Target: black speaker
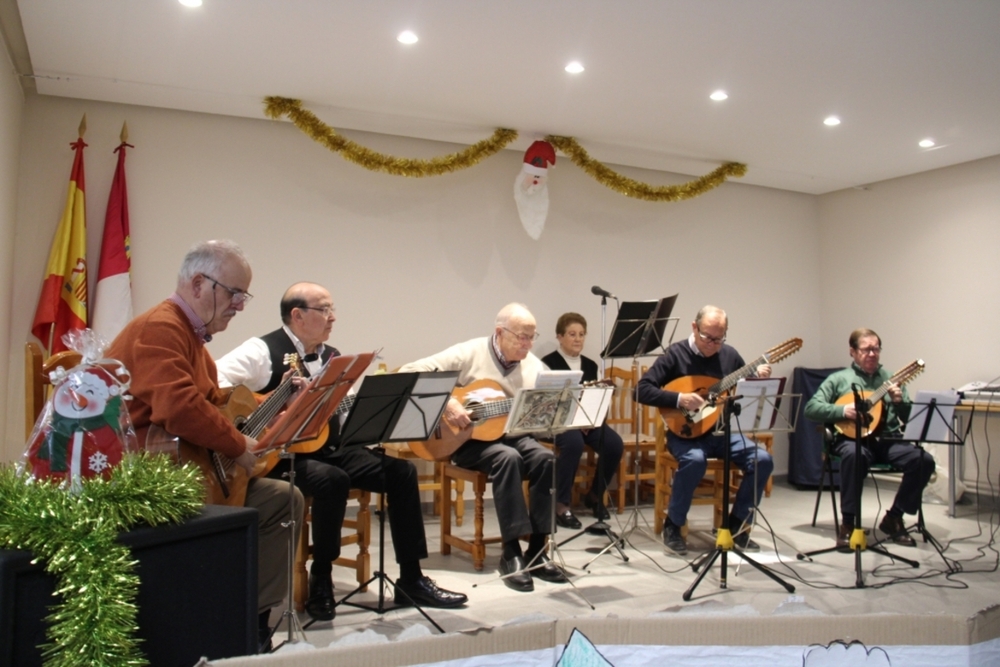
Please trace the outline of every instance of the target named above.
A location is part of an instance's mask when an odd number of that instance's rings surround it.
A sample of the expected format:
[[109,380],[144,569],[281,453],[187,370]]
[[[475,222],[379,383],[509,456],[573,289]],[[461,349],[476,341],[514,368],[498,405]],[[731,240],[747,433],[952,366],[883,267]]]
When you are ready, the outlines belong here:
[[[140,648],[154,667],[191,667],[203,656],[212,659],[254,654],[257,648],[257,510],[206,505],[199,515],[179,525],[139,528],[120,535],[119,540],[130,548],[136,561],[140,584],[137,596]],[[0,664],[12,667],[34,667],[43,664],[38,646],[46,641],[44,619],[54,602],[55,579],[44,572],[42,563],[33,565],[31,552],[0,550]]]

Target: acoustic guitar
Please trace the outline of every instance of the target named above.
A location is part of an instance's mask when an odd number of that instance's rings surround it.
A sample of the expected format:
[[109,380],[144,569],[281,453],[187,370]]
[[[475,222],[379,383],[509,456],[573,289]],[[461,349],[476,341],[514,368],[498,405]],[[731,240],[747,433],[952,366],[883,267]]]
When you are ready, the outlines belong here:
[[693,411],[680,408],[660,408],[660,412],[669,430],[676,435],[683,438],[696,438],[710,432],[714,427],[719,417],[718,401],[727,395],[739,380],[753,375],[760,366],[778,362],[798,351],[802,345],[801,338],[791,338],[773,347],[752,362],[720,379],[704,376],[686,376],[673,380],[663,387],[662,390],[680,393],[696,393],[706,401],[700,409]]
[[[879,427],[882,418],[883,410],[882,400],[893,383],[901,387],[918,375],[924,370],[925,364],[921,358],[910,363],[873,391],[860,391],[861,396],[870,406],[866,413],[862,414],[862,437],[867,437]],[[848,438],[855,438],[857,434],[856,422],[852,420],[841,420],[834,425],[834,429]],[[846,392],[834,402],[838,405],[845,405],[854,404],[854,397],[853,392]]]

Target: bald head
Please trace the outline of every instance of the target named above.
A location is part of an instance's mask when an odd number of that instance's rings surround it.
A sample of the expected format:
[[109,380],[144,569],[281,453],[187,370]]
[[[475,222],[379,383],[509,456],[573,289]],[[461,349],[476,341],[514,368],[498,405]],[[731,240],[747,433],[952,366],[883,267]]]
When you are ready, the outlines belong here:
[[301,282],[291,285],[285,292],[280,303],[281,321],[300,339],[307,353],[315,352],[317,347],[328,339],[336,318],[332,297],[327,289],[318,284],[310,282]]
[[535,318],[525,305],[518,303],[510,303],[502,308],[496,316],[495,325],[495,333],[501,352],[508,361],[519,361],[524,359],[532,349],[533,343],[537,336]]

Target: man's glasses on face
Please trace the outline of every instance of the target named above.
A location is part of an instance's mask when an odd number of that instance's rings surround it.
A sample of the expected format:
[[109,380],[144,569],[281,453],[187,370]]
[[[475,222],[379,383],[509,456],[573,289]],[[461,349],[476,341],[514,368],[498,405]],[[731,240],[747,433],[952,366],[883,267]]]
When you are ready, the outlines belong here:
[[314,306],[299,306],[300,309],[312,310],[321,313],[324,318],[328,318],[336,313],[336,308],[332,306],[312,307]]
[[229,294],[231,303],[236,305],[249,302],[253,297],[253,295],[246,291],[232,288],[223,284],[206,274],[202,273],[202,277],[212,282],[214,287],[220,287]]
[[700,339],[704,342],[711,344],[720,345],[724,343],[726,339],[726,335],[724,335],[720,338],[721,337],[715,337],[704,333],[698,328],[697,332]]
[[520,344],[525,345],[532,343],[539,338],[540,334],[536,332],[532,334],[519,334],[505,327],[500,328],[514,336]]
[[858,352],[862,355],[878,355],[881,351],[881,347],[877,346],[871,346],[873,347],[856,348],[857,352]]

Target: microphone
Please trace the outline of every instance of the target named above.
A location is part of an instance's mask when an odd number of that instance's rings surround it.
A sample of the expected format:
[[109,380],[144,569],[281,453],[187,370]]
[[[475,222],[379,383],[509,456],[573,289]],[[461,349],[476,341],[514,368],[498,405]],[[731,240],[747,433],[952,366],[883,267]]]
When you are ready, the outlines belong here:
[[608,291],[601,288],[595,285],[591,289],[592,294],[603,297],[617,299],[617,297]]

